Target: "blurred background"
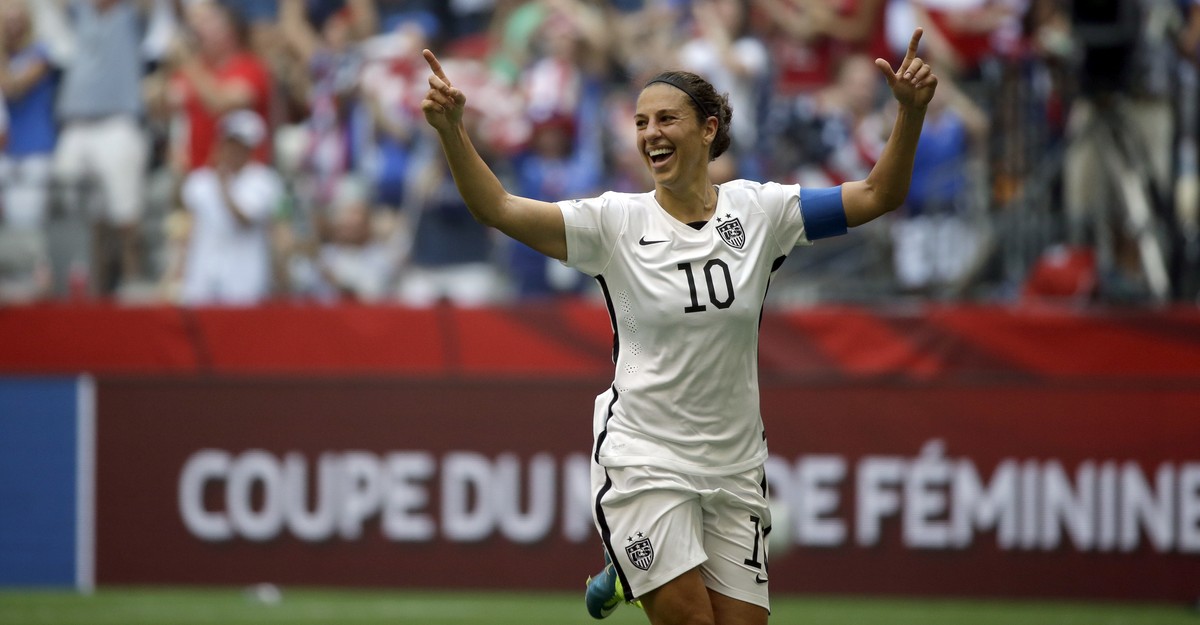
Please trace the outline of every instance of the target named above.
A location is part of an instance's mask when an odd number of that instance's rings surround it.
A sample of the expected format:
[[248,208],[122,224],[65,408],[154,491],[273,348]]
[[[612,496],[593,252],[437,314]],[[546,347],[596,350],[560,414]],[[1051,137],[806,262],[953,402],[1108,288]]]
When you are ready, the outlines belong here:
[[[1085,303],[1155,304],[1197,301],[1200,252],[1197,234],[1196,69],[1200,16],[1195,3],[1167,0],[702,0],[539,1],[473,0],[28,2],[4,1],[0,81],[8,115],[1,173],[0,300],[12,302],[108,299],[126,303],[249,304],[265,301],[364,301],[426,306],[441,300],[472,306],[591,294],[592,283],[471,222],[456,197],[419,110],[427,74],[419,49],[432,47],[468,97],[472,130],[487,159],[514,193],[552,200],[650,188],[633,146],[631,107],[643,80],[666,66],[697,70],[730,96],[735,112],[733,150],[713,165],[713,176],[832,186],[869,171],[891,125],[892,105],[872,60],[878,56],[897,63],[916,24],[926,28],[921,54],[935,65],[942,83],[925,127],[912,189],[902,210],[850,235],[795,255],[772,285],[772,303],[787,305],[844,302],[886,303],[913,297],[992,303],[1049,295]],[[217,216],[205,218],[203,188],[186,194],[188,176],[217,163],[218,119],[237,109],[251,109],[267,123],[252,153],[276,178],[240,232],[230,234]],[[211,258],[239,237],[238,261]]]
[[[849,596],[840,605],[793,603],[776,620],[814,622],[976,622],[1000,603],[962,614],[927,604],[887,604],[867,613],[859,597],[1079,600],[1121,622],[1169,622],[1200,594],[1200,266],[1199,87],[1200,1],[1168,0],[0,0],[0,450],[0,622],[177,622],[116,604],[77,603],[26,588],[109,589],[134,605],[217,605],[218,599],[117,592],[122,587],[246,587],[224,599],[261,608],[308,586],[420,591],[416,603],[356,594],[329,605],[307,594],[284,622],[331,622],[327,615],[365,604],[361,622],[498,623],[489,597],[426,602],[428,589],[576,593],[601,561],[587,497],[590,402],[611,381],[612,326],[594,282],[474,222],[463,204],[419,108],[429,74],[419,50],[430,47],[468,98],[466,124],[482,154],[511,192],[550,201],[653,188],[634,146],[633,103],[645,79],[667,67],[706,75],[734,106],[733,148],[710,166],[715,181],[745,178],[825,187],[866,176],[896,114],[874,58],[897,64],[916,25],[925,28],[921,51],[941,80],[925,121],[910,192],[902,208],[845,236],[797,250],[775,275],[761,325],[762,408],[774,453],[768,467],[776,504],[771,566],[775,596]],[[1011,622],[1095,621],[1040,604],[1011,603]],[[514,613],[513,622],[583,622],[574,595],[558,613]],[[1114,611],[1113,601],[1175,609]],[[217,611],[212,622],[264,621]]]

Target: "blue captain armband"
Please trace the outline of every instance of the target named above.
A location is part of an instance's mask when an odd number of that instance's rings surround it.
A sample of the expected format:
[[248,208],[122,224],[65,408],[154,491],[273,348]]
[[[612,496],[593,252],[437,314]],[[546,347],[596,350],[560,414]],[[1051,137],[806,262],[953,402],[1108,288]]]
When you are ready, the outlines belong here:
[[806,236],[809,241],[817,240],[845,234],[848,228],[841,195],[841,186],[827,188],[800,188],[800,208],[805,227]]

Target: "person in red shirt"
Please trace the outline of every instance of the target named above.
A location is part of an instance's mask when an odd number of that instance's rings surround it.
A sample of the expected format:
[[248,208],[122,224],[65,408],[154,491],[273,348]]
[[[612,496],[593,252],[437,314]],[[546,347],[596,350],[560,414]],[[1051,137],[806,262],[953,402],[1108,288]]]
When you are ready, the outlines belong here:
[[[181,172],[189,172],[209,164],[219,119],[225,114],[238,109],[251,109],[268,120],[271,89],[271,78],[265,63],[249,50],[246,24],[234,10],[217,2],[206,1],[189,4],[186,15],[188,31],[177,41],[171,56],[172,70],[169,92],[170,101],[179,118],[171,143],[171,155],[174,166]],[[258,145],[253,156],[259,162],[269,162],[272,142],[269,137]]]
[[786,98],[815,92],[836,80],[836,68],[839,59],[856,53],[892,61],[894,56],[889,49],[885,24],[886,0],[755,0],[754,7],[760,12],[758,18],[766,27],[768,46],[778,67],[778,75],[773,92]]

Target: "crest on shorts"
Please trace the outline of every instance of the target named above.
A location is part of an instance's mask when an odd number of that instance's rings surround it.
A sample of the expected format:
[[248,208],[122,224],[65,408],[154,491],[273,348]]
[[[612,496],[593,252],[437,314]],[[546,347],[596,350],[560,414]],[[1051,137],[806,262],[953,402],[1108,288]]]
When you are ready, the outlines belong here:
[[726,220],[722,220],[718,217],[718,222],[722,222],[717,226],[717,230],[722,239],[729,245],[737,249],[742,249],[745,243],[745,235],[743,227],[738,218],[728,219],[728,215]]
[[643,533],[639,532],[634,536],[628,538],[629,544],[625,547],[625,551],[631,563],[639,569],[645,571],[649,569],[653,562],[654,556],[654,551],[650,539],[645,537]]

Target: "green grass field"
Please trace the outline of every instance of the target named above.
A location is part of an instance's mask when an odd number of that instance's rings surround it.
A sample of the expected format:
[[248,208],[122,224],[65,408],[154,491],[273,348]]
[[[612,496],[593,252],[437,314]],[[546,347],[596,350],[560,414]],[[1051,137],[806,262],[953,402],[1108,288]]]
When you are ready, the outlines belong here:
[[[88,597],[66,592],[0,592],[0,625],[393,625],[567,625],[595,623],[583,611],[581,594],[549,593],[483,593],[283,589],[278,603],[263,603],[241,589],[177,589],[105,588]],[[1080,603],[915,600],[808,597],[773,598],[773,625],[1200,625],[1200,615],[1186,606]],[[607,625],[623,625],[648,622],[638,609],[625,606],[603,622]]]

